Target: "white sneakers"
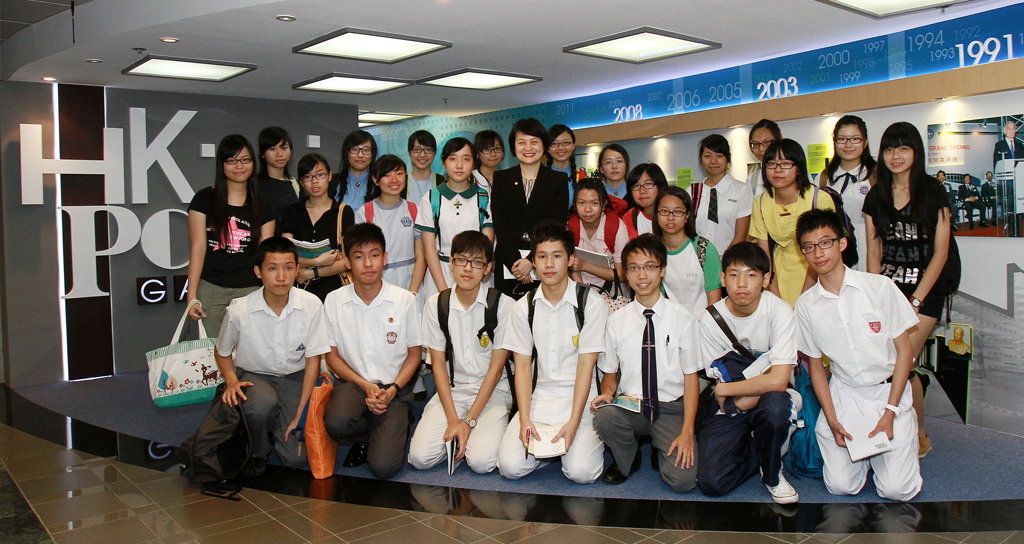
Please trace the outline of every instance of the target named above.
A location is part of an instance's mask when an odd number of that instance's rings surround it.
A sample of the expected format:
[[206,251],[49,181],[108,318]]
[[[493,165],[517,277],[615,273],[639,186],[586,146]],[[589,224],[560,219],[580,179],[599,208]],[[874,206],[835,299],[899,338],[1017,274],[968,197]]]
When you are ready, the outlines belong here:
[[769,486],[765,484],[766,489],[768,490],[775,503],[780,504],[792,504],[799,501],[799,496],[797,492],[785,478],[781,470],[777,486]]

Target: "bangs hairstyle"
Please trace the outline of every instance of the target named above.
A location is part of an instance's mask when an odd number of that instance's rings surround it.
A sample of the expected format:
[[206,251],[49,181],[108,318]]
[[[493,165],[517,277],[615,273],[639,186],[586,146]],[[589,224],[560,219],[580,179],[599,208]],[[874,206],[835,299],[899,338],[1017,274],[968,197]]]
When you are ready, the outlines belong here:
[[760,129],[767,129],[772,135],[773,139],[778,140],[782,140],[782,133],[778,124],[772,120],[766,119],[761,119],[752,126],[748,135],[748,141],[752,141],[754,132]]
[[542,123],[534,118],[518,119],[511,129],[508,136],[509,151],[514,155],[516,151],[515,142],[517,133],[535,137],[541,140],[543,149],[546,151],[550,144],[550,137],[548,132]]
[[[269,174],[267,164],[264,155],[269,148],[285,143],[290,150],[294,147],[292,140],[286,130],[281,127],[273,126],[262,129],[258,135],[258,159],[260,176],[264,178],[269,178]],[[288,169],[291,163],[290,158],[283,168],[283,173],[286,180],[289,176]]]
[[600,152],[598,158],[598,172],[601,177],[606,179],[601,169],[602,163],[607,152],[612,151],[618,152],[621,155],[625,162],[625,171],[629,172],[630,166],[630,158],[628,153],[622,145],[616,143],[605,146]]
[[487,129],[476,133],[474,137],[474,147],[479,154],[483,149],[495,146],[501,147],[503,151],[505,149],[503,141],[501,137],[496,131]]
[[774,160],[788,160],[793,162],[797,170],[796,181],[800,197],[804,196],[807,189],[811,187],[811,183],[806,162],[806,156],[800,144],[791,139],[785,138],[773,142],[766,151],[762,163],[762,180],[764,189],[770,196],[774,196],[774,189],[769,180],[767,162]]
[[[391,154],[384,154],[379,159],[370,166],[370,173],[371,179],[374,183],[368,184],[366,202],[381,196],[382,192],[377,182],[392,172],[400,169],[404,171],[409,172],[405,163],[399,156]],[[407,179],[406,184],[402,189],[401,196],[405,198],[407,191]]]
[[[581,179],[576,185],[576,197],[578,197],[581,192],[585,190],[596,191],[602,210],[604,210],[608,203],[608,195],[604,184],[601,179],[593,177],[589,177]],[[576,204],[574,198],[572,205],[572,213],[575,213],[575,208]]]
[[731,163],[731,152],[728,140],[723,136],[719,134],[712,134],[703,138],[699,143],[698,153],[697,157],[703,169],[702,155],[706,149],[725,156],[727,163]]
[[357,223],[347,228],[343,233],[343,237],[345,245],[344,250],[346,257],[350,257],[353,250],[358,247],[375,244],[379,245],[382,252],[386,252],[386,239],[380,227],[372,223]]
[[644,233],[629,241],[624,247],[621,253],[622,265],[627,267],[631,257],[636,255],[645,254],[652,256],[657,262],[659,267],[665,268],[667,264],[667,249],[664,243],[656,235],[649,233]]
[[[863,149],[860,159],[861,166],[866,170],[866,173],[869,177],[873,172],[877,161],[872,156],[869,147],[868,135],[866,123],[860,117],[853,115],[844,115],[837,122],[833,130],[832,135],[834,141],[842,127],[853,126],[857,128],[863,140]],[[830,183],[836,171],[841,166],[841,159],[834,155],[827,163],[825,169],[826,175],[820,178],[822,187]]]
[[[572,142],[576,144],[576,136],[572,129],[566,125],[562,124],[555,124],[548,131],[552,145],[557,138],[563,134],[568,134]],[[569,177],[570,181],[576,181],[576,172],[578,169],[575,154],[569,156]],[[551,148],[546,148],[545,152],[548,158],[549,165],[553,166],[553,158],[547,150]]]
[[456,137],[447,141],[444,146],[441,153],[441,158],[442,162],[446,160],[450,156],[468,146],[475,165],[477,160],[476,155],[476,147],[467,138],[461,137]]
[[240,153],[243,149],[247,151],[254,162],[252,172],[246,184],[246,198],[242,207],[247,210],[251,217],[260,219],[262,210],[258,181],[255,175],[255,161],[257,157],[254,149],[248,140],[240,134],[231,134],[224,137],[219,143],[217,149],[214,182],[214,192],[210,216],[207,221],[222,244],[226,243],[228,215],[228,207],[227,180],[224,173],[225,161]]
[[925,167],[926,158],[923,141],[919,132],[915,126],[907,122],[898,122],[889,126],[884,132],[881,138],[876,169],[877,185],[881,185],[879,196],[882,204],[879,208],[880,220],[876,226],[876,236],[882,237],[897,214],[892,198],[893,173],[885,163],[884,156],[885,152],[905,145],[913,150],[913,159],[909,173],[909,186],[910,198],[908,203],[910,214],[921,224],[926,225],[928,237],[933,237],[938,218],[927,216],[929,209],[949,208],[949,202],[944,190],[937,180],[926,174]]
[[801,214],[797,220],[796,229],[796,239],[798,244],[802,243],[803,236],[820,228],[827,228],[831,229],[836,237],[841,239],[845,231],[844,224],[844,220],[835,212],[831,210],[817,209],[811,209]]
[[255,257],[255,261],[260,268],[263,265],[267,254],[274,253],[280,254],[284,253],[288,253],[292,255],[297,265],[298,261],[297,248],[292,241],[282,236],[272,236],[259,243],[256,249]]
[[635,166],[627,175],[626,180],[627,193],[625,199],[630,207],[637,207],[632,195],[632,187],[637,184],[642,176],[646,173],[654,184],[658,193],[662,191],[668,186],[667,179],[662,169],[656,163],[642,163]]
[[436,152],[437,146],[436,138],[428,131],[420,129],[414,132],[409,137],[407,143],[407,151],[411,153],[417,143],[424,147],[427,147]]
[[298,162],[297,169],[297,173],[299,181],[314,170],[318,164],[323,165],[329,177],[332,172],[328,162],[328,161],[323,155],[316,153],[310,153],[303,156]]
[[767,255],[756,243],[745,241],[732,245],[722,254],[721,261],[721,268],[724,273],[731,266],[745,266],[764,274],[770,273],[770,262]]
[[565,224],[549,220],[541,222],[533,230],[530,237],[531,243],[530,252],[527,258],[532,262],[539,244],[547,242],[560,242],[563,246],[568,256],[574,255],[575,246],[573,233],[567,228]]
[[[654,208],[655,214],[657,214],[665,197],[673,196],[680,199],[688,215],[683,230],[684,234],[692,240],[696,240],[697,234],[695,223],[695,215],[692,204],[692,200],[688,192],[676,186],[668,186],[659,192],[654,204]],[[660,239],[664,236],[659,223],[660,215],[656,215],[653,222],[653,234]]]
[[[377,158],[378,148],[374,138],[367,132],[363,130],[356,130],[349,133],[343,141],[341,152],[340,168],[337,174],[337,181],[340,185],[339,202],[344,200],[346,195],[348,186],[347,179],[350,167],[349,158],[349,151],[353,148],[369,142],[371,149],[370,161],[371,165]],[[328,194],[334,195],[336,191],[332,190]]]
[[475,230],[468,230],[460,233],[453,237],[449,253],[453,256],[461,254],[473,256],[478,255],[482,256],[487,263],[493,262],[494,252],[492,243],[489,240],[482,232]]

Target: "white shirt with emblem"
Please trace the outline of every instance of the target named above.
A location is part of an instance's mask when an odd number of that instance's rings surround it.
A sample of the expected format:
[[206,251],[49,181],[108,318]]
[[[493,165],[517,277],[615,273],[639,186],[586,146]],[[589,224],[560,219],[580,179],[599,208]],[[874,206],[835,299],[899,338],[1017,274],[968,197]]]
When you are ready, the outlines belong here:
[[414,294],[405,289],[384,281],[379,294],[367,305],[355,293],[353,284],[347,285],[328,294],[324,304],[330,345],[337,347],[342,358],[360,376],[370,382],[382,384],[393,383],[399,372],[410,348],[421,345],[421,321]]
[[[796,324],[793,311],[785,301],[768,291],[763,291],[757,309],[747,317],[736,316],[729,310],[725,298],[713,304],[741,344],[756,355],[767,353],[769,365],[795,365],[797,361]],[[701,357],[708,376],[717,380],[721,379],[720,372],[710,364],[732,350],[732,344],[709,312],[705,311],[699,316],[700,328]]]
[[892,375],[897,356],[894,339],[917,324],[918,318],[907,299],[889,278],[846,268],[838,297],[827,291],[818,282],[799,297],[795,308],[798,324],[797,348],[809,356],[817,358],[826,355],[831,360],[830,369],[834,377],[851,386],[868,386],[882,383]]
[[[866,271],[867,255],[867,249],[865,215],[862,211],[865,199],[870,190],[871,186],[869,179],[870,173],[862,164],[857,170],[848,172],[838,167],[828,185],[839,193],[842,199],[843,211],[848,216],[853,227],[859,257],[856,269],[860,271]],[[846,182],[846,174],[852,174],[855,181]]]
[[708,214],[712,187],[705,185],[702,189],[697,209],[696,228],[698,233],[711,241],[720,252],[724,252],[730,245],[735,235],[737,219],[751,215],[753,198],[747,185],[727,174],[712,188],[717,191],[718,223],[708,220]]
[[[416,241],[420,236],[420,232],[413,227],[415,219],[411,214],[410,201],[402,200],[394,207],[390,208],[383,207],[378,199],[374,199],[369,205],[373,206],[373,223],[380,227],[385,237],[388,262],[383,275],[384,280],[390,283],[404,288],[410,285],[415,259],[415,247]],[[366,223],[366,217],[365,206],[356,209],[354,219],[355,223]]]
[[217,340],[217,353],[225,358],[235,352],[234,363],[236,367],[255,373],[279,376],[291,374],[305,369],[305,358],[321,355],[331,350],[325,327],[323,306],[315,295],[293,287],[289,293],[288,303],[279,315],[275,314],[266,303],[261,288],[243,297],[234,299],[228,307]]

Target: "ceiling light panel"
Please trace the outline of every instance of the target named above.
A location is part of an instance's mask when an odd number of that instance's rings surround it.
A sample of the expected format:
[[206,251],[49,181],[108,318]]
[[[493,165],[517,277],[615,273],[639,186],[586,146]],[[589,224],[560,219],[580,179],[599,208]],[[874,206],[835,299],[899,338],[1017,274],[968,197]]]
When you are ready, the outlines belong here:
[[719,43],[647,27],[643,27],[625,32],[563,47],[563,52],[572,53],[638,64],[714,49],[722,47]]
[[255,65],[222,61],[151,56],[146,56],[145,58],[123,70],[122,73],[126,75],[133,75],[219,82],[232,78],[255,69]]
[[359,128],[365,128],[375,126],[377,125],[377,123],[365,122],[359,122],[358,125]]
[[523,84],[541,81],[540,77],[478,69],[467,68],[462,70],[447,73],[420,80],[420,84],[479,90],[493,90]]
[[817,0],[821,2],[876,18],[882,18],[926,9],[946,7],[950,5],[964,2],[969,0]]
[[403,80],[369,77],[346,74],[332,73],[292,85],[293,89],[344,93],[368,95],[386,91],[410,85],[412,82]]
[[436,40],[349,28],[345,28],[294,47],[292,52],[345,58],[391,64],[451,47],[451,43]]
[[399,121],[409,119],[418,116],[411,114],[380,112],[361,112],[358,117],[359,121],[378,123],[386,123]]

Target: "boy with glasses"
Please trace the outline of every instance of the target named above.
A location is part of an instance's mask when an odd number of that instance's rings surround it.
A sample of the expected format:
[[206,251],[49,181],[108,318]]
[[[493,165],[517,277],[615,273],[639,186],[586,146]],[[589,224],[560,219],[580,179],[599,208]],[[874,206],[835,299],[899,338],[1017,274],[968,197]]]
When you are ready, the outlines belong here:
[[432,165],[436,155],[437,145],[435,137],[429,132],[425,130],[417,130],[410,135],[407,142],[407,148],[412,168],[409,172],[406,199],[410,202],[419,203],[424,195],[433,187],[444,182],[444,176],[432,172]]

